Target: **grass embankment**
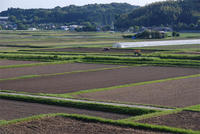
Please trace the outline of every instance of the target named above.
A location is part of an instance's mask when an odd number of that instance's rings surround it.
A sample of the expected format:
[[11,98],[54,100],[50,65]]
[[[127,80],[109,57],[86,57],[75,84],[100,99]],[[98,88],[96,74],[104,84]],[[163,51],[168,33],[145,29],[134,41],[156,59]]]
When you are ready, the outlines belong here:
[[196,105],[184,108],[184,110],[191,111],[195,111],[200,112],[200,104],[198,105]]
[[199,134],[199,131],[197,131],[182,129],[169,127],[156,125],[145,124],[132,122],[124,121],[117,121],[101,118],[97,117],[87,116],[74,114],[70,114],[56,113],[58,114],[53,114],[39,115],[26,118],[20,119],[15,120],[7,121],[0,122],[0,126],[9,125],[16,124],[14,123],[26,122],[36,120],[41,120],[48,117],[53,117],[60,116],[65,118],[69,118],[77,120],[80,120],[86,122],[102,123],[110,125],[114,125],[124,127],[128,127],[141,130],[146,130],[160,132],[178,133],[181,134]]
[[133,116],[136,116],[151,113],[155,112],[159,112],[159,110],[155,110],[140,108],[125,107],[121,106],[108,105],[96,103],[78,102],[63,100],[53,99],[43,98],[27,96],[17,95],[10,95],[0,94],[0,97],[3,99],[8,99],[12,100],[28,102],[39,103],[43,104],[54,105],[68,107],[80,108],[82,109],[93,110],[107,112],[121,114],[125,114]]

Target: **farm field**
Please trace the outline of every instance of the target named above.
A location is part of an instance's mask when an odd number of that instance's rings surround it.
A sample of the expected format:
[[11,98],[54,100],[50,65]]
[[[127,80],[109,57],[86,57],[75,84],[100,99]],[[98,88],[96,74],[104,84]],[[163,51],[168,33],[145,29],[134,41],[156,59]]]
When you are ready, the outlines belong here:
[[64,107],[52,105],[39,104],[35,103],[31,103],[23,102],[19,101],[7,100],[0,99],[0,106],[1,104],[0,113],[0,120],[10,120],[28,117],[30,116],[42,114],[57,113],[61,113],[76,114],[87,115],[100,117],[105,118],[117,120],[115,119],[121,119],[130,117],[131,116],[120,114],[111,113],[105,112],[96,111],[80,109],[76,108]]
[[11,60],[0,60],[0,66],[14,65],[25,64],[38,63],[35,61],[25,61]]
[[2,81],[0,83],[1,87],[0,88],[2,90],[6,90],[19,91],[33,93],[42,93],[57,94],[73,92],[82,90],[100,88],[110,87],[112,86],[128,84],[140,82],[150,81],[169,78],[172,77],[184,76],[191,75],[199,73],[199,69],[180,68],[170,67],[129,67],[127,68],[121,68],[117,69],[105,70],[90,72],[85,72],[69,74],[50,76],[45,76],[25,79],[21,79]]
[[115,89],[96,92],[86,93],[76,95],[76,97],[91,99],[95,99],[105,101],[113,101],[120,102],[144,104],[155,105],[174,107],[183,107],[200,104],[200,97],[199,99],[200,91],[199,92],[200,83],[199,85],[200,77],[195,77],[193,78],[182,79],[176,80],[172,80],[159,83],[155,83],[142,85],[125,87]]
[[[64,133],[85,134],[89,133],[102,134],[126,134],[130,133],[139,134],[200,134],[199,121],[199,106],[200,102],[199,98],[200,66],[200,44],[146,47],[125,49],[111,48],[115,43],[122,42],[134,42],[153,41],[148,39],[140,40],[124,39],[122,35],[128,35],[127,33],[91,32],[81,32],[47,31],[0,31],[0,133],[14,133],[18,134],[31,133]],[[171,37],[164,39],[167,40],[200,39],[200,33],[181,33],[180,37]],[[140,56],[134,54],[135,50],[140,50],[141,54]]]
[[160,116],[155,117],[147,119],[145,119],[138,122],[144,123],[147,123],[161,125],[176,127],[180,128],[196,130],[200,130],[199,121],[200,123],[200,112],[182,111],[174,114],[171,114]]
[[[169,134],[171,133],[157,132],[149,131],[139,130],[131,128],[117,126],[105,124],[101,123],[87,122],[82,121],[68,118],[59,116],[55,116],[57,117],[49,117],[38,120],[35,120],[27,122],[15,124],[12,124],[4,127],[0,127],[0,133],[10,133],[15,132],[15,134],[28,133],[35,133],[39,134],[50,133],[65,134],[66,132],[72,134],[89,134],[93,133],[98,134],[143,134]],[[30,128],[34,128],[35,129],[30,129]]]
[[94,64],[76,63],[61,63],[59,64],[53,64],[33,66],[27,67],[13,68],[1,69],[0,72],[0,79],[4,79],[9,78],[22,76],[27,75],[34,75],[51,74],[69,72],[84,70],[99,69],[108,68],[121,67],[118,65],[112,65]]

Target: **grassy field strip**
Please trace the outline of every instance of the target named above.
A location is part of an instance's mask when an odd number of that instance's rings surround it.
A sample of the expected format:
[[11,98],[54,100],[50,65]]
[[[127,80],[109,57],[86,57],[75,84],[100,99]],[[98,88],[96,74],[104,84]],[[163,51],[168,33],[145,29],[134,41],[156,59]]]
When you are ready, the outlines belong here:
[[193,111],[195,111],[200,112],[200,104],[198,105],[196,105],[184,108],[184,110]]
[[121,66],[119,67],[105,68],[93,69],[85,70],[81,70],[68,72],[58,73],[48,74],[34,75],[28,75],[17,77],[4,79],[0,79],[0,82],[10,80],[25,79],[31,78],[42,77],[55,76],[59,75],[72,74],[77,73],[92,72],[101,71],[106,70],[110,70],[123,68],[127,68],[130,66]]
[[16,99],[23,100],[23,99],[27,101],[30,99],[32,99],[37,102],[41,102],[38,100],[41,99],[45,101],[45,102],[49,101],[51,102],[52,100],[61,101],[70,101],[76,103],[86,103],[98,105],[102,105],[115,106],[119,107],[136,108],[144,109],[155,110],[163,110],[165,111],[172,110],[174,109],[166,108],[155,107],[151,106],[137,105],[121,104],[117,103],[105,102],[93,101],[77,99],[67,98],[63,98],[47,96],[32,95],[16,93],[12,93],[0,92],[0,97],[8,99]]
[[[98,63],[117,64],[133,64],[131,65],[140,64],[145,64],[157,66],[170,66],[197,67],[199,68],[200,64],[199,60],[190,60],[193,59],[199,59],[199,57],[187,57],[190,59],[182,59],[185,57],[179,56],[167,55],[162,55],[162,58],[156,57],[128,57],[108,56],[91,56],[75,55],[71,56],[55,55],[35,55],[19,54],[15,55],[11,54],[2,54],[4,55],[0,55],[0,58],[16,60],[26,60],[45,61],[64,61],[77,62],[94,63]],[[172,59],[169,58],[171,57]]]
[[[51,55],[74,55],[91,56],[98,56],[96,55],[105,56],[117,56],[130,57],[134,57],[133,54],[129,53],[119,53],[115,52],[111,53],[95,53],[79,52],[38,52],[40,51],[33,52],[30,50],[28,51],[15,52],[5,53],[8,54],[34,54]],[[150,58],[154,57],[158,57],[162,59],[185,59],[196,60],[200,60],[200,56],[199,55],[185,54],[172,54],[170,53],[180,52],[178,51],[172,50],[174,51],[170,51],[167,53],[163,53],[165,54],[158,52],[150,54],[142,54],[142,57],[152,57]]]
[[[110,90],[114,90],[120,88],[129,87],[143,85],[155,83],[159,83],[167,81],[176,80],[189,78],[200,77],[200,74],[196,74],[196,75],[183,76],[179,77],[170,78],[158,80],[150,81],[136,83],[128,84],[124,85],[116,86],[105,88],[92,89],[80,91],[71,93],[68,93],[65,95],[70,96],[77,95],[85,93],[97,92],[101,91]],[[65,94],[61,95],[64,97]]]
[[41,120],[45,118],[52,117],[60,116],[62,117],[74,119],[81,120],[86,122],[103,123],[110,125],[122,126],[123,127],[128,127],[141,130],[147,130],[161,132],[166,132],[173,133],[178,134],[176,133],[183,134],[199,134],[200,132],[200,131],[196,131],[183,129],[170,127],[164,126],[154,125],[139,123],[132,122],[118,121],[111,120],[97,117],[74,114],[70,114],[58,113],[56,114],[45,114],[34,116],[33,116],[26,118],[19,119],[8,121],[6,121],[0,122],[0,126],[9,125],[17,123],[21,123],[36,120]]
[[179,59],[162,59],[158,57],[125,57],[107,56],[85,56],[80,59],[82,62],[95,63],[102,63],[119,64],[146,64],[156,66],[177,66],[182,67],[180,66],[187,67],[198,67],[199,69],[200,64],[199,60],[195,60]]
[[[24,67],[41,66],[46,65],[63,64],[72,63],[74,62],[68,61],[58,61],[54,62],[42,62],[38,63],[26,64],[10,65],[4,66],[0,66],[0,69],[17,68]],[[2,60],[1,58],[0,60]]]

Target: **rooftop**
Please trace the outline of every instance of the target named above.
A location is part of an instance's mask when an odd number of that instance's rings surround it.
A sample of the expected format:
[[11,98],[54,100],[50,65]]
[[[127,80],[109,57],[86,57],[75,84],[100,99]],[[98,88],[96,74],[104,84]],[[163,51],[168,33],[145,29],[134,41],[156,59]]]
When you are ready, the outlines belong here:
[[10,18],[8,17],[1,17],[0,15],[0,20],[8,20]]

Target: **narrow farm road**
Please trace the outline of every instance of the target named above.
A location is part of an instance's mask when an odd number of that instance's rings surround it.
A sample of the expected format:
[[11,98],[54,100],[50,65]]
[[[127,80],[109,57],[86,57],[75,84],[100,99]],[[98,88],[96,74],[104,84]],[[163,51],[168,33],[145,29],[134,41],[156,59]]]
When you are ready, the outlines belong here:
[[85,100],[77,99],[65,98],[53,97],[47,96],[31,95],[25,94],[15,93],[11,93],[1,92],[0,90],[0,94],[5,95],[23,96],[37,98],[49,99],[60,100],[70,101],[77,102],[89,103],[102,104],[107,105],[118,106],[127,107],[138,108],[142,108],[156,110],[160,110],[164,111],[168,110],[172,110],[174,109],[167,108],[163,108],[151,106],[137,105],[125,104],[117,103],[107,102],[95,101]]

